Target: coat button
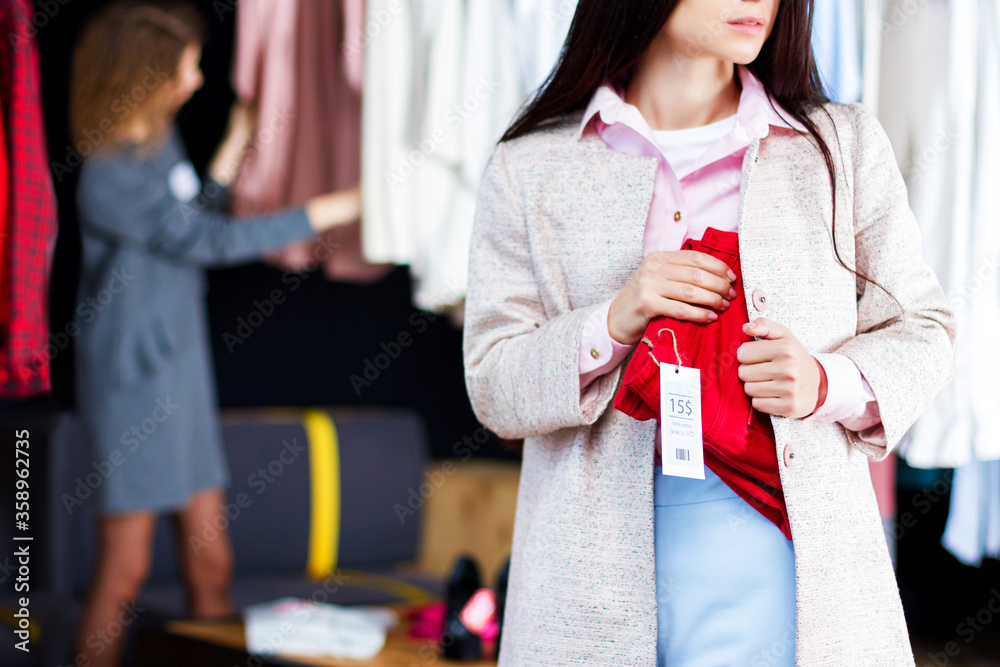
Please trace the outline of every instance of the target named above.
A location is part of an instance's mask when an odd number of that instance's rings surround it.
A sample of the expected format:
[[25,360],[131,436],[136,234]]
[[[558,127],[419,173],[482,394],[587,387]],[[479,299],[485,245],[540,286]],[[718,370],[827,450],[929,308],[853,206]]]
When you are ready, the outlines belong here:
[[795,448],[791,445],[785,445],[783,452],[783,461],[786,468],[790,467],[794,461],[795,457]]
[[765,312],[767,309],[767,296],[763,290],[755,289],[752,293],[752,302],[755,309],[759,312]]
[[673,216],[675,221],[676,222],[680,222],[682,218],[682,214],[680,211],[676,211]]

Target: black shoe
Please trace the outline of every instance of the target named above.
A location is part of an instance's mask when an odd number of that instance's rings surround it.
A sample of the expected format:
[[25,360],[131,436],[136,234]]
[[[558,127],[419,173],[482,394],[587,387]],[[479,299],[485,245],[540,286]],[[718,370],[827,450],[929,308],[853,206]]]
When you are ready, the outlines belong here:
[[496,657],[499,657],[503,627],[505,605],[507,593],[510,565],[510,558],[508,558],[498,573],[495,591],[496,609],[496,621],[498,625],[498,631],[496,639]]
[[470,556],[460,556],[456,562],[445,588],[446,611],[444,633],[440,642],[444,659],[469,661],[482,659],[482,646],[481,637],[469,630],[461,620],[460,615],[464,607],[481,585],[479,570]]

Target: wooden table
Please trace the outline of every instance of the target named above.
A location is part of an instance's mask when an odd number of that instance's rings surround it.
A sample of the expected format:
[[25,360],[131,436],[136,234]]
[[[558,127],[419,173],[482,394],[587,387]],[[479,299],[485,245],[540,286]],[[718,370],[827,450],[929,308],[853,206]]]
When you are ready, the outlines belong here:
[[284,667],[307,665],[319,667],[422,667],[440,663],[460,665],[467,667],[496,667],[496,660],[458,663],[445,662],[434,642],[413,640],[407,636],[410,625],[406,614],[412,607],[393,607],[400,615],[400,624],[390,632],[384,649],[372,660],[355,660],[283,655],[253,657],[246,652],[244,626],[242,620],[175,621],[167,622],[163,628],[143,628],[138,633],[136,650],[137,664],[146,667],[173,667],[180,665],[195,667],[230,667],[237,666],[260,667]]

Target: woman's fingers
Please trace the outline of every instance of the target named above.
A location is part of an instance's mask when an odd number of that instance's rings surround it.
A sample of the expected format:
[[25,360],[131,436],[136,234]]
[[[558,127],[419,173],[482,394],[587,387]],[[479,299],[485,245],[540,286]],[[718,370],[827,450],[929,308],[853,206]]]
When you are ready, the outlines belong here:
[[[735,292],[732,283],[728,276],[729,269],[724,263],[707,255],[691,251],[684,251],[683,255],[679,253],[665,261],[659,268],[660,275],[674,282],[696,286],[717,293],[721,298],[730,299],[735,298]],[[705,260],[712,260],[711,265]]]
[[673,264],[689,266],[701,269],[731,282],[736,281],[736,274],[731,271],[726,263],[717,258],[703,252],[691,250],[682,250],[662,253],[667,261]]
[[729,307],[731,302],[728,291],[724,294],[711,289],[687,282],[679,282],[675,280],[665,280],[659,290],[661,295],[666,298],[697,306],[702,306],[721,311]]
[[711,309],[702,307],[681,301],[664,297],[660,297],[654,305],[654,312],[658,315],[662,315],[676,320],[693,322],[698,323],[706,323],[713,322],[718,319],[718,313]]
[[738,378],[745,383],[756,382],[762,382],[771,380],[786,379],[784,369],[777,364],[769,361],[749,364],[743,362],[738,368]]
[[748,323],[743,326],[743,332],[759,339],[771,340],[790,339],[795,339],[794,334],[786,327],[764,317],[760,317]]
[[736,294],[732,284],[738,277],[720,260],[698,251],[650,252],[624,289],[616,297],[609,311],[608,326],[613,338],[621,343],[637,340],[650,319],[659,316],[698,323],[709,323],[718,319],[718,312],[729,307]]
[[791,349],[789,344],[782,340],[757,340],[744,343],[738,347],[736,356],[739,363],[747,365],[760,364],[777,360],[789,360],[791,356]]
[[766,398],[785,399],[789,398],[790,394],[789,388],[785,382],[770,380],[759,382],[747,382],[744,386],[745,393],[752,398]]
[[789,405],[786,400],[775,398],[752,398],[751,403],[754,408],[760,412],[767,414],[778,416],[789,416]]
[[723,301],[731,301],[737,295],[729,280],[697,267],[660,262],[652,262],[640,277],[640,285],[645,291],[654,293],[658,296],[679,300],[698,305],[703,305],[719,309],[724,308]]

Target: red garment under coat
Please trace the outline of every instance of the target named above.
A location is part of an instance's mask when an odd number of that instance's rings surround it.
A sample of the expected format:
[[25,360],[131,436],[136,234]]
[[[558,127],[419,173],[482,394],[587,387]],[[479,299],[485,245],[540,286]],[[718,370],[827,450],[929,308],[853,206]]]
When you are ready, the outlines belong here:
[[769,417],[752,408],[751,400],[738,376],[739,362],[735,356],[740,345],[751,340],[741,329],[749,320],[746,312],[737,233],[708,228],[700,241],[688,239],[681,248],[702,251],[725,262],[738,277],[733,286],[737,294],[730,308],[720,313],[716,322],[702,324],[659,317],[650,321],[644,336],[627,366],[622,384],[614,400],[615,408],[639,420],[660,419],[660,383],[658,362],[677,363],[671,331],[675,337],[681,365],[701,369],[702,417],[705,464],[735,492],[782,530],[787,539],[792,539],[779,475],[775,438]]

